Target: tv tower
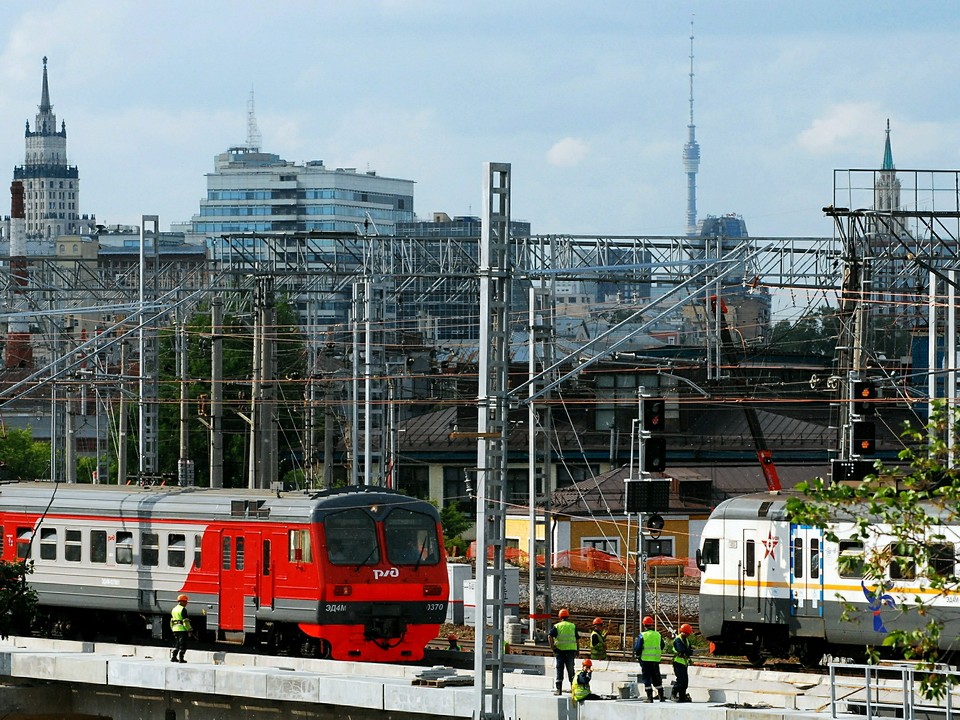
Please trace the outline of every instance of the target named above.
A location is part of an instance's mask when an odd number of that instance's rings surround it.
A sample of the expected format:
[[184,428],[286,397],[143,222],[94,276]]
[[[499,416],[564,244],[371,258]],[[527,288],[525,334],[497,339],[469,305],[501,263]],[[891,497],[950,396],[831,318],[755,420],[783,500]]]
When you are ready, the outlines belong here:
[[693,27],[693,20],[691,20],[690,51],[690,71],[689,75],[690,91],[689,97],[690,115],[688,140],[683,149],[683,159],[684,169],[687,175],[687,205],[686,232],[689,237],[697,233],[696,178],[700,161],[700,149],[695,137],[693,85],[693,62],[694,58],[693,49],[694,36]]

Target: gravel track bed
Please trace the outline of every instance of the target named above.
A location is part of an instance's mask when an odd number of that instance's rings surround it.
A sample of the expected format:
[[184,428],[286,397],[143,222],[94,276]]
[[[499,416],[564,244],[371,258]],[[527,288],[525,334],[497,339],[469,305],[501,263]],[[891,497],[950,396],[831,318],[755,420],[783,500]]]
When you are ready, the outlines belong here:
[[[565,607],[573,613],[617,617],[622,616],[625,607],[632,609],[634,601],[633,591],[631,587],[625,596],[623,589],[617,590],[582,586],[554,585],[552,589],[552,602],[555,609]],[[676,617],[679,597],[676,592],[661,592],[653,593],[651,588],[646,595],[648,613],[652,610],[667,617]],[[699,597],[694,594],[679,594],[680,613],[684,617],[699,617]],[[522,614],[529,603],[529,595],[527,587],[520,587],[520,605]]]

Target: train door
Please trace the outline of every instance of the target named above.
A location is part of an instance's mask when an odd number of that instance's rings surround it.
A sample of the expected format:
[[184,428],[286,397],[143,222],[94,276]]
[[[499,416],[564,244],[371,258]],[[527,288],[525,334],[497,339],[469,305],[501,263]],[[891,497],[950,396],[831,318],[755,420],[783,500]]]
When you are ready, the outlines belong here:
[[782,576],[778,576],[783,551],[775,525],[767,524],[762,531],[754,527],[748,527],[743,530],[741,556],[739,566],[739,611],[744,618],[763,619],[769,620],[776,615],[776,596],[779,577],[782,583]]
[[[225,631],[244,631],[244,620],[245,595],[259,593],[259,567],[260,537],[259,532],[244,531],[238,528],[221,530],[220,543],[221,569],[220,574],[220,604],[219,627]],[[251,584],[246,582],[250,577],[256,578]]]
[[738,611],[743,615],[752,615],[761,613],[761,571],[762,565],[760,561],[761,554],[757,553],[761,547],[755,528],[744,528],[741,545],[741,555],[738,565]]
[[823,530],[814,527],[790,524],[790,567],[789,578],[791,613],[797,617],[823,617],[824,582],[823,577]]
[[272,554],[273,550],[272,545],[272,541],[269,537],[264,539],[260,543],[260,557],[259,570],[256,581],[257,585],[257,593],[259,607],[272,609],[274,600],[274,571]]

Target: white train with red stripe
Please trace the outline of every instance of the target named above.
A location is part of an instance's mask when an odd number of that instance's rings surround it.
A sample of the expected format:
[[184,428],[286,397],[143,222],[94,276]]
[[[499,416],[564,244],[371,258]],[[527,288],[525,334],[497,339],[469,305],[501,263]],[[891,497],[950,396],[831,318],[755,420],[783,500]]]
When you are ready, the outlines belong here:
[[214,639],[268,647],[272,650],[343,659],[384,662],[420,659],[446,617],[449,587],[438,512],[432,504],[381,488],[365,486],[310,493],[273,493],[223,489],[85,486],[48,483],[14,483],[0,486],[0,516],[4,560],[30,559],[34,568],[27,580],[37,592],[47,631],[87,637],[102,633],[126,638],[150,631],[157,638],[167,631],[169,613],[179,593],[188,593],[194,627]]
[[[796,657],[806,664],[817,664],[825,654],[856,657],[868,646],[880,648],[889,631],[920,629],[932,616],[944,624],[939,644],[943,651],[955,653],[960,629],[960,593],[954,583],[952,591],[940,592],[930,587],[926,568],[915,561],[911,547],[899,547],[882,524],[871,525],[872,535],[862,542],[853,538],[853,517],[867,509],[851,508],[851,514],[830,524],[840,542],[829,542],[823,530],[790,522],[786,513],[787,493],[761,493],[729,499],[716,508],[703,528],[697,559],[701,572],[699,632],[714,644],[717,654],[747,656],[757,665],[767,657]],[[931,551],[933,569],[943,577],[957,577],[960,528],[953,517],[932,528],[924,541]],[[863,557],[873,557],[878,550],[890,558],[883,578],[875,579],[863,576]],[[918,596],[928,604],[928,617],[903,611],[904,605],[914,605]]]

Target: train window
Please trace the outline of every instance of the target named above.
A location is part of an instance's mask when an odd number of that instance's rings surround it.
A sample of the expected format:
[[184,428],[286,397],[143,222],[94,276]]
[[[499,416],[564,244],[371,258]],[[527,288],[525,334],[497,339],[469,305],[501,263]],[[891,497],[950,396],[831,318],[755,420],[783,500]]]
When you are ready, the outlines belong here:
[[812,579],[818,579],[820,575],[820,564],[821,560],[820,555],[820,546],[819,539],[815,538],[810,539],[809,548],[810,569],[809,576]]
[[40,558],[46,560],[56,560],[57,554],[57,532],[55,528],[41,528],[40,535]]
[[105,563],[107,555],[107,538],[106,531],[100,530],[90,530],[90,561],[94,563]]
[[929,569],[938,576],[945,579],[950,579],[955,578],[955,569],[956,561],[955,548],[952,543],[934,543],[929,546]]
[[186,550],[186,540],[185,535],[177,533],[170,533],[167,537],[167,564],[171,567],[181,568],[185,566]]
[[700,555],[700,562],[704,565],[720,564],[720,541],[716,538],[708,538],[703,540],[703,546]]
[[235,547],[235,570],[243,570],[245,566],[245,538],[241,536],[236,538]]
[[64,556],[65,560],[72,562],[80,562],[82,549],[82,534],[80,530],[74,529],[67,529],[65,535],[65,539]]
[[804,573],[803,550],[803,538],[794,538],[793,543],[793,556],[792,561],[794,577],[798,579],[802,578]]
[[264,540],[262,546],[262,574],[265,576],[269,576],[271,572],[271,540]]
[[373,518],[363,509],[351,509],[328,516],[324,522],[328,556],[331,563],[339,565],[350,565],[359,566],[378,563],[380,559],[380,550]]
[[863,576],[864,562],[864,547],[860,541],[839,541],[839,551],[838,572],[840,577],[849,578],[859,578]]
[[231,570],[231,556],[232,538],[229,536],[222,536],[222,543],[221,551],[222,559],[222,570]]
[[201,569],[201,555],[202,539],[202,535],[196,534],[194,537],[194,557],[193,564],[195,569]]
[[155,567],[159,565],[159,533],[154,533],[142,532],[140,539],[141,545],[140,552],[141,562],[142,566],[151,567]]
[[132,564],[133,560],[133,536],[132,532],[126,531],[118,531],[116,534],[116,562],[119,564]]
[[888,569],[890,579],[912,579],[916,578],[915,550],[912,545],[904,543],[895,543],[888,546],[888,550],[891,560]]
[[749,577],[754,577],[756,572],[756,545],[754,540],[750,539],[745,541],[744,556],[745,574]]
[[26,559],[29,557],[31,549],[31,543],[33,535],[33,530],[29,527],[17,527],[17,558],[21,560]]
[[304,529],[295,529],[289,531],[289,561],[296,563],[304,563],[312,562],[312,549],[308,530]]
[[392,564],[433,565],[439,562],[439,546],[437,535],[436,521],[428,515],[399,508],[394,510],[383,520],[387,547],[387,557]]

